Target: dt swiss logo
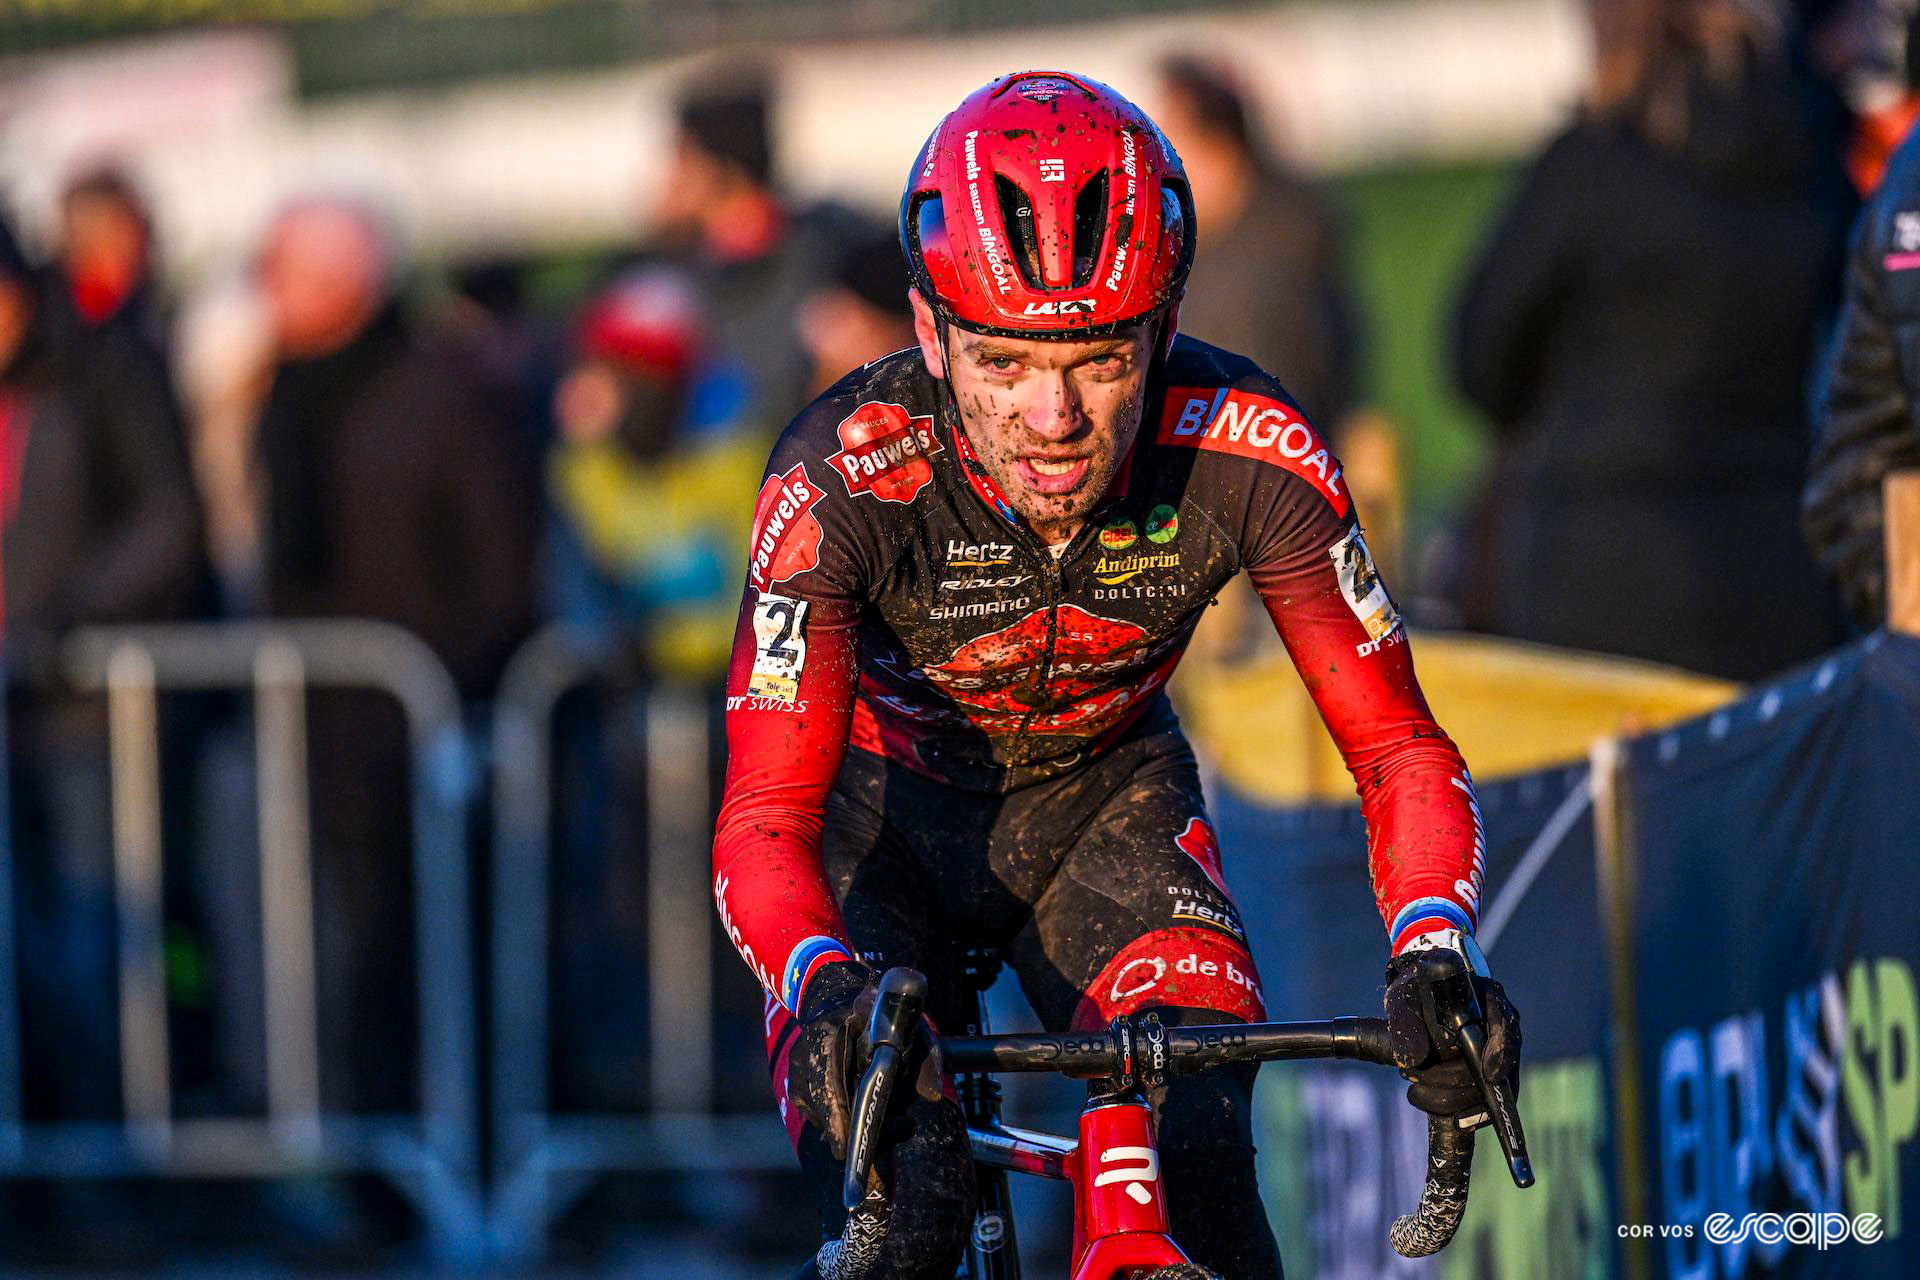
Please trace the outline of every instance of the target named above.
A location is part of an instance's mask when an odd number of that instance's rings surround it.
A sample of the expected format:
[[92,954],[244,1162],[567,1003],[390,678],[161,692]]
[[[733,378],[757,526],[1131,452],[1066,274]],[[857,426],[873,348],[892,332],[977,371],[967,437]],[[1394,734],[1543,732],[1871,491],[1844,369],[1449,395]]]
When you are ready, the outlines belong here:
[[850,494],[868,493],[883,501],[909,503],[934,476],[929,456],[942,448],[933,431],[932,416],[910,417],[903,405],[873,401],[861,405],[839,423],[837,430],[842,449],[829,460],[846,484]]
[[803,463],[797,463],[785,473],[770,475],[764,482],[756,502],[750,547],[750,582],[760,591],[818,566],[823,530],[811,509],[825,496],[823,490],[812,482]]
[[1343,517],[1351,509],[1339,464],[1311,426],[1292,408],[1272,398],[1229,388],[1173,388],[1167,391],[1157,443],[1224,452],[1277,465],[1305,479]]

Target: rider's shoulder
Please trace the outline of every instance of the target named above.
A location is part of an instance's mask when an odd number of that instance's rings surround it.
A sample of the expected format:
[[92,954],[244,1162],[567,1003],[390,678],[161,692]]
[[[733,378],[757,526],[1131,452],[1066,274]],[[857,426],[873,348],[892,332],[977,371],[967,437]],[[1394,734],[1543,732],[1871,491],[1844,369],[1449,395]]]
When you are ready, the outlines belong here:
[[1348,505],[1337,461],[1323,437],[1276,378],[1245,357],[1180,334],[1168,357],[1165,395],[1155,436],[1158,446],[1194,450],[1196,467],[1242,473],[1252,464],[1254,474],[1280,479],[1287,474],[1317,490],[1342,515]]
[[772,581],[785,580],[776,571],[784,565],[792,576],[816,568],[850,591],[883,570],[891,547],[902,545],[901,525],[925,518],[929,504],[921,494],[936,482],[932,456],[943,448],[935,431],[936,393],[915,348],[869,362],[829,387],[796,416],[775,442],[756,502],[753,542],[755,557],[767,557]]
[[876,359],[849,372],[822,392],[793,418],[776,445],[775,456],[819,465],[827,472],[845,467],[848,460],[841,456],[884,437],[903,455],[914,453],[916,422],[930,423],[937,411],[937,386],[926,372],[918,349],[911,347]]

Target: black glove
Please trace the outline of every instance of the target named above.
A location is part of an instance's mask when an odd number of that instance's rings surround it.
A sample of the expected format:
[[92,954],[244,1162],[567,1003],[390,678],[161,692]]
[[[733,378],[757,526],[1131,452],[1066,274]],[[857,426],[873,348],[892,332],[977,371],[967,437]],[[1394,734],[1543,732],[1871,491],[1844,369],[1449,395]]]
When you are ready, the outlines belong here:
[[[1438,1022],[1438,1004],[1446,999],[1445,983],[1425,981],[1418,951],[1392,958],[1386,972],[1385,1013],[1396,1066],[1410,1083],[1407,1096],[1412,1105],[1433,1115],[1454,1118],[1486,1109],[1454,1032]],[[1463,980],[1471,981],[1485,1019],[1485,1065],[1491,1080],[1505,1083],[1517,1101],[1521,1035],[1518,1015],[1498,981],[1475,975]]]
[[[865,1035],[878,992],[879,973],[859,962],[838,962],[825,966],[808,983],[797,1012],[801,1027],[789,1056],[788,1097],[807,1120],[822,1132],[835,1159],[845,1160],[851,1131],[851,1097],[871,1054]],[[944,1097],[942,1071],[930,1025],[923,1016],[906,1058],[906,1078],[896,1083],[880,1133],[883,1148],[910,1136],[909,1105],[915,1095],[935,1103]]]

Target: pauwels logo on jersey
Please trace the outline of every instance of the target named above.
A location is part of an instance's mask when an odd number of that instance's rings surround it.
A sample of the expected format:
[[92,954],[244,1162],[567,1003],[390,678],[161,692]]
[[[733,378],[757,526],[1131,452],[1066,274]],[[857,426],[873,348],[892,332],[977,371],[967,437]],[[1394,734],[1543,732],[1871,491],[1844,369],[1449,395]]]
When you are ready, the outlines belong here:
[[760,591],[818,566],[823,530],[812,510],[825,495],[823,490],[810,479],[804,463],[797,463],[785,473],[770,475],[764,482],[756,502],[750,545],[750,583]]
[[1275,399],[1230,388],[1171,387],[1167,392],[1157,443],[1225,452],[1273,464],[1300,476],[1320,492],[1339,515],[1347,515],[1351,506],[1339,465],[1328,448],[1297,411]]
[[842,450],[829,460],[847,486],[850,495],[868,494],[884,502],[910,503],[934,477],[929,456],[943,448],[934,432],[932,416],[911,417],[903,405],[886,402],[864,402],[837,425]]

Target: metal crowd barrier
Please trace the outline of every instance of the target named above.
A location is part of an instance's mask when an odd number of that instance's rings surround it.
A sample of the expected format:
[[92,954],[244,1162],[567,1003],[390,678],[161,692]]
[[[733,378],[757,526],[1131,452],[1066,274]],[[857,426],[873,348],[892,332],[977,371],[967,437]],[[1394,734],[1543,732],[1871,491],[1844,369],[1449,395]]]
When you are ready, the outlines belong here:
[[555,713],[564,695],[591,682],[602,670],[585,635],[557,625],[537,635],[514,657],[501,681],[493,722],[494,836],[492,939],[492,1241],[497,1257],[523,1260],[543,1253],[549,1226],[598,1174],[619,1171],[740,1171],[792,1167],[779,1125],[764,1114],[712,1115],[714,1048],[713,912],[709,889],[712,829],[708,709],[694,691],[663,685],[646,694],[648,992],[651,1094],[646,1114],[555,1112],[549,1094],[550,883]]
[[[68,638],[61,655],[67,678],[76,689],[107,694],[124,1123],[23,1122],[11,839],[0,831],[0,1176],[89,1177],[138,1175],[235,1177],[367,1172],[384,1175],[418,1204],[432,1251],[442,1261],[471,1264],[484,1259],[486,1243],[478,1121],[475,1004],[465,821],[471,776],[456,689],[446,670],[421,641],[393,625],[360,621],[276,624],[189,624],[82,629]],[[323,1112],[319,1084],[315,934],[307,782],[306,690],[316,686],[365,688],[389,693],[401,706],[409,729],[420,1040],[420,1115],[348,1115]],[[265,1116],[176,1117],[169,1064],[161,888],[161,774],[156,697],[160,691],[251,691],[256,720],[268,1103]]]

